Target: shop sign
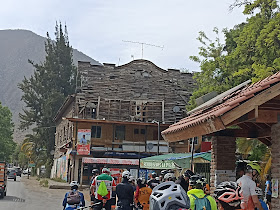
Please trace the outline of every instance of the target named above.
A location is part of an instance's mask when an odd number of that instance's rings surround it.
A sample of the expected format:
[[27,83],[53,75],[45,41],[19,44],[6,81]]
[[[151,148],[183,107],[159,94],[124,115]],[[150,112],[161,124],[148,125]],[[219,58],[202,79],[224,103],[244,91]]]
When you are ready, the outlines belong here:
[[91,158],[83,157],[83,160],[82,158],[83,163],[89,163],[104,164],[121,165],[139,165],[139,160],[137,159],[123,159],[107,158]]
[[77,155],[90,155],[91,136],[91,130],[89,129],[78,129],[78,134],[77,151]]
[[142,161],[141,159],[140,163],[140,167],[142,168],[159,169],[172,169],[176,168],[176,167],[173,161]]

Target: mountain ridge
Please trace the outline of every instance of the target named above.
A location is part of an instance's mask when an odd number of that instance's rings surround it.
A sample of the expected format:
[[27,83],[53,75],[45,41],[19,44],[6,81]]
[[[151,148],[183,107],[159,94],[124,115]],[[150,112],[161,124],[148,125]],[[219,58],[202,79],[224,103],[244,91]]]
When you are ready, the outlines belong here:
[[[23,80],[24,76],[28,78],[34,73],[34,67],[27,60],[31,60],[35,63],[39,63],[45,61],[45,45],[46,37],[43,37],[29,30],[21,29],[7,29],[5,30],[0,30],[0,100],[3,106],[7,106],[11,111],[13,115],[13,121],[15,125],[14,138],[14,142],[22,142],[25,136],[30,130],[25,131],[21,131],[18,129],[19,123],[19,113],[21,112],[25,105],[23,101],[21,101],[22,91],[18,88],[18,84]],[[76,49],[73,49],[73,63],[77,66],[78,61],[86,61],[96,65],[101,65],[99,62],[93,59],[81,52]]]

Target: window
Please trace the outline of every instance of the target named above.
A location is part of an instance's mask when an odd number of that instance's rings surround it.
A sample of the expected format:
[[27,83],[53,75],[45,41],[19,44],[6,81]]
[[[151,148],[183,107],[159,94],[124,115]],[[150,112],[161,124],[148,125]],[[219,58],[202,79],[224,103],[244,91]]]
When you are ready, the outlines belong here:
[[101,126],[92,126],[91,133],[91,137],[94,138],[101,138]]
[[134,134],[139,134],[139,129],[134,129]]
[[190,146],[192,143],[192,141],[194,141],[194,145],[197,145],[198,143],[198,137],[192,137],[194,138],[190,138]]
[[145,134],[146,132],[146,130],[145,129],[141,129],[141,134]]
[[116,126],[115,133],[115,139],[118,140],[125,140],[125,126],[123,125],[119,126]]

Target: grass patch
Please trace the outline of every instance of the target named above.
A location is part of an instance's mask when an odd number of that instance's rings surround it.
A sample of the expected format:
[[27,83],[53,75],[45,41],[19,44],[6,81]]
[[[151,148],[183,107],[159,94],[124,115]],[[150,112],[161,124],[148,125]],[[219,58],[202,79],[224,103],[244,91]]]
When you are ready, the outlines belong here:
[[44,179],[42,180],[40,180],[40,186],[44,187],[48,187],[48,180]]
[[40,181],[40,177],[37,177],[36,180],[39,181]]
[[60,178],[52,178],[51,180],[58,182],[66,183],[68,182]]

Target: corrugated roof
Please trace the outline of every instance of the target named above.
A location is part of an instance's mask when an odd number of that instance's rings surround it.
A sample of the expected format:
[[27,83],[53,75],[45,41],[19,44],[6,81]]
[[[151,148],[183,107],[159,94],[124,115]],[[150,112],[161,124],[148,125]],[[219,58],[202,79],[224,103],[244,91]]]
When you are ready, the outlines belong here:
[[[225,96],[224,97],[219,104],[214,104],[209,107],[207,106],[203,109],[197,111],[193,113],[189,116],[172,125],[167,129],[162,132],[163,135],[174,133],[178,131],[184,130],[207,121],[218,117],[233,109],[237,106],[251,98],[260,92],[279,82],[280,80],[280,72],[279,72],[262,80],[258,82],[245,87],[243,89],[239,89]],[[223,93],[216,97],[218,97],[224,94]]]

